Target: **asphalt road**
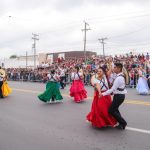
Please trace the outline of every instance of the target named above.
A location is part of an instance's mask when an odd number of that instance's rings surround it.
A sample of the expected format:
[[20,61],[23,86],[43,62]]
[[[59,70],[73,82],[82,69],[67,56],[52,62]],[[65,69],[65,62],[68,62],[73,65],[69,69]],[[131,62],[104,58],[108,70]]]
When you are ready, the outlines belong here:
[[126,130],[120,130],[109,128],[100,129],[94,128],[88,123],[86,121],[86,115],[90,110],[92,101],[93,89],[90,87],[86,87],[89,96],[86,102],[80,103],[78,104],[73,102],[72,98],[69,97],[69,86],[65,89],[61,91],[64,96],[64,102],[56,104],[46,104],[38,100],[37,95],[45,90],[45,85],[41,83],[10,82],[8,84],[12,87],[13,91],[11,95],[4,99],[0,99],[0,150],[68,150],[150,150],[150,96],[142,96],[138,95],[135,89],[128,89],[128,94],[125,103],[121,106],[120,110],[122,114],[127,121],[128,122],[128,126]]

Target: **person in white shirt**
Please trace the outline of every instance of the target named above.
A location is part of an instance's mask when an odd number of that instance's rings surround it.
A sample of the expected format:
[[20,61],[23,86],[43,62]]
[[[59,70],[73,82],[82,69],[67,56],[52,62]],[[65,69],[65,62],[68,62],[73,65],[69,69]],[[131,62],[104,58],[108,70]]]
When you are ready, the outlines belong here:
[[65,80],[65,70],[63,66],[60,68],[60,81],[61,89],[64,89],[65,85],[66,87]]
[[119,129],[125,129],[125,128],[127,124],[127,123],[121,115],[119,111],[119,106],[123,103],[125,98],[125,93],[126,95],[127,91],[125,87],[125,78],[122,72],[123,65],[120,63],[115,63],[114,67],[114,71],[117,75],[117,76],[114,82],[112,87],[110,88],[112,89],[110,89],[105,92],[99,95],[102,96],[102,95],[104,96],[108,95],[112,93],[114,94],[113,99],[112,105],[110,107],[108,111],[119,123],[119,125],[115,127]]

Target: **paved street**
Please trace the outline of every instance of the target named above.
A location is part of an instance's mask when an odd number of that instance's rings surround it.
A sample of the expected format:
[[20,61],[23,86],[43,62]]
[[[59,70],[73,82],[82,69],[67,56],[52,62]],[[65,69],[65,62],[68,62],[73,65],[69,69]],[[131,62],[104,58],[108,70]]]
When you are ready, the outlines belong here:
[[144,96],[138,95],[135,89],[128,89],[128,94],[125,102],[120,109],[124,118],[128,121],[128,126],[126,130],[122,131],[116,129],[108,128],[101,129],[93,128],[90,124],[86,122],[86,115],[90,110],[92,101],[93,89],[90,87],[86,87],[89,96],[86,102],[81,103],[77,104],[73,102],[72,98],[69,97],[69,86],[65,89],[61,91],[63,95],[64,99],[64,103],[52,104],[46,104],[38,100],[37,95],[42,92],[43,92],[45,88],[45,84],[41,83],[12,82],[11,82],[9,84],[13,90],[12,94],[8,97],[4,99],[0,99],[0,150],[149,150],[150,148],[150,96]]

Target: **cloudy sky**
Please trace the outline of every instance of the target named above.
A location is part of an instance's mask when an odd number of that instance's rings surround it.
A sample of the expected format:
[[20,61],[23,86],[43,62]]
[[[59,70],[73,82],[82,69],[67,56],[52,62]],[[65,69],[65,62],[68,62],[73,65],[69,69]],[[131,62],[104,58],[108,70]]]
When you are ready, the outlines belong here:
[[62,51],[79,50],[83,50],[83,45],[84,33],[80,30],[84,28],[84,20],[88,23],[91,30],[87,31],[87,50],[95,51],[102,55],[102,46],[97,39],[105,37],[109,38],[106,40],[105,49],[106,54],[121,53],[126,53],[132,50],[132,51],[143,52],[150,51],[150,1],[148,0],[78,0],[0,0],[0,57],[8,57],[13,54],[21,55],[25,55],[27,50],[29,54],[33,54],[32,45],[33,42],[32,37],[32,33],[39,34],[39,41],[37,41],[37,52],[51,52]]

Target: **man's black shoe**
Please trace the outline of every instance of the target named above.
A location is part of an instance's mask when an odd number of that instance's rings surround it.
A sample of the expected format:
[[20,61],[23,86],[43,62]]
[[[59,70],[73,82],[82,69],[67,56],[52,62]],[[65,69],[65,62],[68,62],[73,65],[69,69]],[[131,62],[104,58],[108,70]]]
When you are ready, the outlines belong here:
[[122,124],[123,129],[124,131],[127,125],[127,123],[123,125]]
[[114,128],[116,128],[121,130],[122,128],[123,130],[123,126],[119,124],[119,125]]
[[126,130],[125,129],[127,124],[123,125],[119,124],[119,125],[115,127],[118,129]]

